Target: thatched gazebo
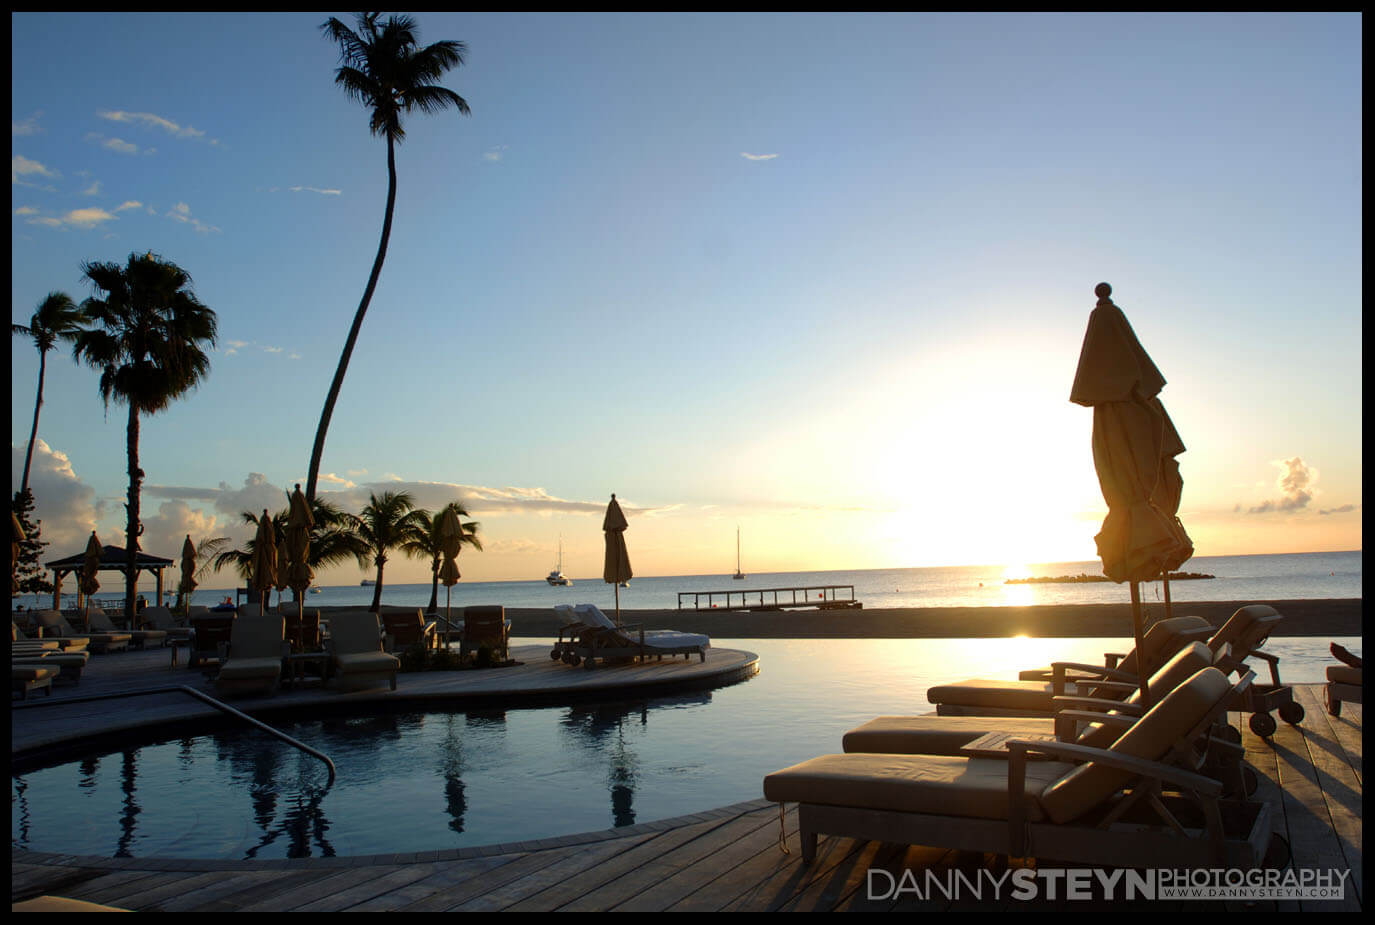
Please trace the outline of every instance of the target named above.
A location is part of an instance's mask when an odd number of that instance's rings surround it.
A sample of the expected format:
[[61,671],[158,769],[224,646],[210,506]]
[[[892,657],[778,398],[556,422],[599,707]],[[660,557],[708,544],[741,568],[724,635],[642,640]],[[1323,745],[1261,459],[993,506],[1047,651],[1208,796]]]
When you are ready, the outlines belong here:
[[[45,566],[53,571],[53,609],[60,609],[61,588],[64,577],[69,574],[79,574],[85,563],[85,551],[48,563]],[[173,559],[156,556],[140,551],[136,551],[136,568],[139,573],[147,571],[156,574],[156,594],[155,603],[160,604],[163,596],[163,569],[174,564]],[[128,548],[111,545],[103,545],[98,571],[126,573],[128,568]],[[78,587],[78,608],[83,604],[81,593]]]

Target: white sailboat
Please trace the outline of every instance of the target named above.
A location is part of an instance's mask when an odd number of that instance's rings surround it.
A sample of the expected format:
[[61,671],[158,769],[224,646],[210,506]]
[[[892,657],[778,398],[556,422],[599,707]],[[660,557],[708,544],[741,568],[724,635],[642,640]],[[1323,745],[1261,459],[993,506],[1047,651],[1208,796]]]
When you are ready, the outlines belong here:
[[560,535],[558,566],[546,576],[546,581],[552,586],[571,586],[571,579],[564,576],[561,570],[562,566],[562,539]]
[[736,572],[733,576],[733,579],[738,580],[742,580],[746,578],[746,576],[741,569],[740,550],[740,532],[737,526],[737,568]]

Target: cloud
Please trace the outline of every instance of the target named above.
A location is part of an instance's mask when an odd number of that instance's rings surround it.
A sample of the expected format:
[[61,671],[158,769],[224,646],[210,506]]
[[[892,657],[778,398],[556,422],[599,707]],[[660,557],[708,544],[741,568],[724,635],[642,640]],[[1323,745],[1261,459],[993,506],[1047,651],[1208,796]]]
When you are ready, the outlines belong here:
[[205,133],[190,126],[183,126],[169,119],[151,113],[116,111],[101,111],[97,113],[100,118],[120,123],[137,125],[159,129],[175,137],[184,138],[199,138],[204,137]]
[[57,178],[61,175],[56,171],[51,169],[36,161],[31,160],[20,155],[12,155],[12,184],[28,185],[20,177],[30,177],[35,176],[53,179]]
[[184,202],[178,202],[170,212],[165,213],[166,216],[178,222],[190,225],[199,233],[221,232],[219,228],[204,223],[192,215],[190,207]]
[[[139,149],[137,145],[116,137],[108,137],[96,132],[90,132],[85,137],[87,141],[98,144],[105,149],[118,153],[131,155],[139,153]],[[144,153],[152,153],[151,149]]]
[[1291,459],[1273,461],[1272,465],[1276,466],[1282,471],[1275,484],[1281,494],[1280,498],[1264,500],[1261,504],[1249,508],[1248,513],[1257,514],[1276,512],[1295,512],[1305,509],[1313,499],[1317,491],[1314,485],[1318,478],[1318,471],[1304,463],[1302,459],[1297,456]]
[[[75,472],[67,455],[50,447],[41,438],[35,441],[29,485],[35,499],[34,518],[41,520],[41,539],[49,544],[41,561],[45,562],[81,551],[96,524],[100,511],[96,504],[94,488],[84,483]],[[18,491],[22,475],[26,445],[12,446],[12,493]]]
[[322,195],[335,196],[339,196],[343,192],[339,189],[327,188],[319,188],[307,186],[298,186],[290,186],[289,190],[293,192],[310,192]]
[[274,513],[287,507],[287,494],[284,488],[274,486],[262,473],[250,473],[245,479],[242,488],[232,488],[227,482],[220,482],[218,495],[214,501],[215,509],[237,518],[241,512],[248,511],[259,513],[265,508]]
[[93,228],[105,221],[115,220],[116,216],[98,207],[69,211],[62,219],[63,224],[85,229]]
[[36,208],[29,206],[23,206],[16,208],[13,212],[14,215],[25,216],[38,214],[38,210]]
[[129,200],[124,202],[114,210],[116,213],[131,209],[137,209],[143,206],[141,202],[133,200]]
[[339,476],[333,473],[318,474],[317,481],[317,489],[319,484],[324,483],[341,486],[344,489],[350,489],[356,487],[356,483],[346,478]]
[[12,136],[29,136],[43,133],[43,129],[37,125],[37,121],[42,114],[39,110],[27,119],[18,121],[12,120]]
[[759,155],[745,152],[741,152],[740,155],[744,158],[751,161],[763,161],[775,159],[779,156],[776,153]]
[[1349,503],[1335,508],[1320,510],[1318,514],[1323,515],[1339,514],[1354,512],[1359,506]]
[[503,159],[505,151],[509,149],[507,145],[498,145],[487,149],[482,155],[484,159],[490,162],[499,162]]
[[145,508],[141,517],[144,532],[140,538],[140,548],[149,553],[179,560],[182,546],[188,533],[192,538],[193,544],[211,536],[221,535],[227,532],[215,516],[198,509],[193,509],[182,500],[169,500],[161,503],[156,514],[150,517]]
[[101,191],[101,181],[95,181],[88,187],[82,191],[82,195],[90,195],[92,196],[99,195]]

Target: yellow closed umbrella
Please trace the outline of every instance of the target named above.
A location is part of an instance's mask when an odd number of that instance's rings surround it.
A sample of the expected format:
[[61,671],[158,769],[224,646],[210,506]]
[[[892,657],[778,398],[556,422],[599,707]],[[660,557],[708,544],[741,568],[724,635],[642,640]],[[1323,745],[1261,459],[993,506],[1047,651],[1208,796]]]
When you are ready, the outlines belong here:
[[446,635],[452,629],[451,616],[451,588],[462,577],[456,560],[461,550],[463,534],[461,524],[455,508],[451,505],[446,508],[441,516],[439,528],[440,549],[443,557],[438,577],[446,587]]
[[616,622],[621,623],[619,600],[619,587],[622,582],[628,582],[633,576],[624,536],[628,523],[613,493],[604,518],[603,528],[605,536],[604,582],[612,583],[615,590]]
[[260,614],[265,612],[264,600],[276,583],[277,561],[277,554],[273,523],[265,508],[259,521],[252,564],[252,577],[251,586],[259,592]]
[[[284,570],[286,586],[292,588],[296,594],[298,605],[298,617],[303,619],[304,607],[304,597],[314,577],[309,561],[311,529],[316,525],[308,503],[298,482],[289,500],[289,510],[285,533],[285,540],[287,564]],[[301,623],[297,622],[297,649],[303,645]]]
[[78,588],[85,597],[85,609],[86,631],[90,631],[90,598],[99,588],[98,574],[103,552],[102,546],[93,529],[89,539],[79,577]]
[[188,620],[191,595],[197,585],[194,577],[196,564],[196,549],[188,533],[183,545],[180,572],[179,592],[183,595]]
[[[1070,401],[1094,408],[1092,445],[1096,472],[1109,510],[1096,541],[1105,576],[1116,582],[1130,582],[1136,650],[1140,651],[1143,634],[1139,584],[1165,574],[1191,557],[1194,548],[1177,516],[1183,484],[1175,457],[1185,449],[1158,396],[1166,381],[1140,344],[1124,314],[1110,299],[1111,287],[1102,282],[1094,290],[1099,299],[1088,323]],[[1146,671],[1141,671],[1140,680],[1143,704],[1150,706]]]

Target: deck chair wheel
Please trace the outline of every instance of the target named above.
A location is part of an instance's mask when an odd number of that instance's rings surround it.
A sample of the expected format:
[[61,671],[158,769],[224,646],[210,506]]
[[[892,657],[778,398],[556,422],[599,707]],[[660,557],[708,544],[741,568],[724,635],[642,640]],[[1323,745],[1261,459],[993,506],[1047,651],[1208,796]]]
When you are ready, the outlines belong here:
[[556,648],[550,652],[550,658],[556,661],[560,660],[561,656],[560,650]]
[[[591,657],[587,657],[583,662],[583,667],[587,670],[592,670],[596,665],[595,659]],[[575,660],[574,665],[578,664]]]
[[1327,710],[1330,715],[1334,717],[1339,717],[1341,710],[1341,701],[1333,698],[1330,686],[1324,686],[1324,699]]
[[1303,720],[1305,713],[1303,706],[1296,702],[1290,702],[1282,705],[1278,708],[1278,712],[1281,719],[1292,725],[1298,725]]
[[1249,722],[1249,725],[1253,733],[1263,738],[1270,738],[1276,730],[1278,725],[1274,718],[1267,713],[1253,713]]

